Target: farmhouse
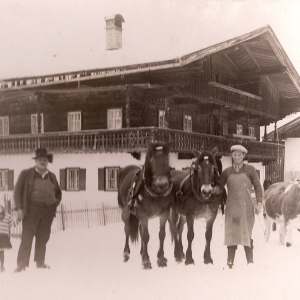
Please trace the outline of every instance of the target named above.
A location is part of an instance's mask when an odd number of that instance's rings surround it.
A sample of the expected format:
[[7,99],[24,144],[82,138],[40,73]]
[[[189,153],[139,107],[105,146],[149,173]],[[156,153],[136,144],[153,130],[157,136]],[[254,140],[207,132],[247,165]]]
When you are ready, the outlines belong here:
[[267,26],[201,50],[168,60],[140,63],[135,63],[135,54],[132,52],[132,64],[114,65],[122,56],[122,16],[117,15],[106,19],[107,30],[113,33],[107,38],[107,48],[117,50],[103,50],[108,59],[105,67],[89,70],[41,76],[5,79],[0,82],[0,191],[5,192],[12,190],[21,169],[32,166],[32,158],[36,147],[44,147],[54,154],[54,163],[48,167],[58,176],[63,193],[63,199],[116,199],[118,168],[131,164],[143,165],[148,143],[152,140],[172,141],[171,166],[178,169],[188,168],[193,161],[192,149],[198,149],[205,142],[209,150],[218,145],[224,168],[230,164],[229,149],[233,144],[242,143],[249,151],[247,159],[258,170],[262,183],[265,178],[265,167],[284,158],[284,145],[270,141],[261,141],[260,128],[277,121],[294,112],[299,110],[300,88],[300,78],[277,38],[271,27]]

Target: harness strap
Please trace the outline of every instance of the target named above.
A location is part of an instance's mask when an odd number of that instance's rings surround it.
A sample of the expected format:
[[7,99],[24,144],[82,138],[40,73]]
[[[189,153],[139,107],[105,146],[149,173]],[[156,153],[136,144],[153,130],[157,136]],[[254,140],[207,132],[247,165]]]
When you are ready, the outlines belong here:
[[179,198],[181,198],[183,194],[183,190],[182,190],[185,183],[191,176],[191,174],[189,174],[185,177],[184,177],[180,183],[178,190],[176,193],[176,197]]

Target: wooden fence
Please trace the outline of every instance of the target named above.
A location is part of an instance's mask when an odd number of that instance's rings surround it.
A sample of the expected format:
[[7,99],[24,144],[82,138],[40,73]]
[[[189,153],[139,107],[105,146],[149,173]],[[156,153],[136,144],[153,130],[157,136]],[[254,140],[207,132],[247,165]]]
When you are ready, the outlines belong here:
[[[83,228],[90,228],[98,226],[105,226],[112,223],[116,223],[121,221],[121,211],[117,204],[117,200],[108,200],[96,199],[94,200],[82,200],[66,201],[60,204],[57,210],[56,216],[52,225],[52,233],[53,233],[70,229]],[[5,194],[4,197],[5,204],[7,211],[11,213],[14,219],[16,219],[16,213],[14,209],[13,194]],[[21,238],[22,224],[20,223],[16,226],[12,226],[10,234],[12,238]]]

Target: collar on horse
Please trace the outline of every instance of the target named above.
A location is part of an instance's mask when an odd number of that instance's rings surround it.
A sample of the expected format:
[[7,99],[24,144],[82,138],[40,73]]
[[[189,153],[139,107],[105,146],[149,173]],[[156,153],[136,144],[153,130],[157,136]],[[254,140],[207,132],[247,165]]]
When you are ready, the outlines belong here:
[[188,179],[190,179],[192,190],[193,193],[197,199],[199,201],[204,204],[209,204],[214,202],[218,200],[218,198],[216,197],[211,196],[208,200],[203,199],[203,197],[197,193],[194,182],[195,180],[194,178],[195,174],[194,169],[195,171],[195,162],[192,162],[190,173],[190,174],[183,178],[181,182],[180,183],[179,188],[176,194],[177,197],[182,197],[184,193],[183,192],[183,187],[185,183]]
[[166,192],[159,194],[156,193],[152,191],[150,187],[148,187],[146,180],[145,172],[145,168],[143,167],[142,169],[137,172],[134,176],[132,180],[131,187],[129,191],[128,198],[128,202],[133,200],[133,199],[137,198],[144,186],[145,191],[152,197],[157,199],[158,198],[163,198],[169,196],[173,189],[173,183],[172,179],[171,182],[170,186]]

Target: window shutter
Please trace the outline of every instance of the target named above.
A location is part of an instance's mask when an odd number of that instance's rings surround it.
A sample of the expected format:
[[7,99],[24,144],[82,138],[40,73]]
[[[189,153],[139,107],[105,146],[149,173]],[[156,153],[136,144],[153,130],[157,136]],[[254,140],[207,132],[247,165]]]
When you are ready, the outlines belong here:
[[41,133],[44,133],[44,114],[41,114]]
[[4,135],[9,135],[9,117],[5,117],[4,120]]
[[100,191],[104,191],[105,189],[105,169],[103,168],[99,168],[98,171],[98,190]]
[[36,134],[37,132],[37,116],[36,114],[32,114],[31,117],[31,132],[32,134]]
[[60,186],[61,190],[66,190],[66,169],[60,169]]
[[79,190],[81,190],[85,191],[86,189],[86,169],[79,169]]
[[117,129],[121,129],[122,127],[122,109],[118,109],[115,111],[116,117],[116,123],[115,128]]
[[9,191],[13,191],[14,189],[14,170],[9,170],[8,173],[8,189]]
[[107,113],[107,128],[110,129],[115,129],[115,110],[108,110]]
[[0,135],[4,135],[4,118],[0,118]]

